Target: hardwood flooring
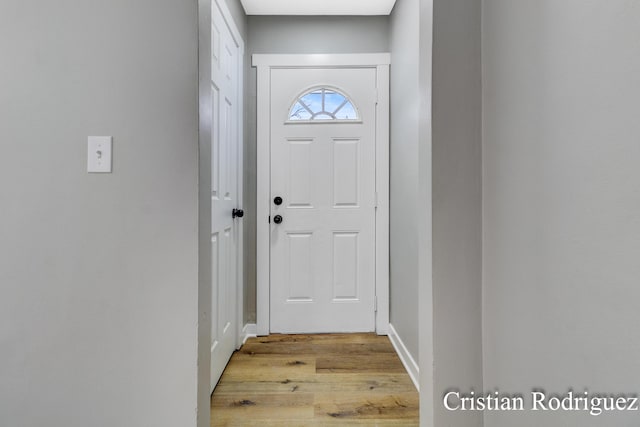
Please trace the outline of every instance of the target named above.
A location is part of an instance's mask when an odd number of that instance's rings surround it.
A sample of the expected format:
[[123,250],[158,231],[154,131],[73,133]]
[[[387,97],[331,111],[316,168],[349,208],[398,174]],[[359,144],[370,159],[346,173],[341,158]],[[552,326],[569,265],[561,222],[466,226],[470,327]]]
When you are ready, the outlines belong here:
[[211,398],[211,426],[258,426],[265,427],[338,426],[418,426],[419,403],[418,394],[387,337],[373,334],[323,334],[319,335],[276,335],[249,339],[241,349],[234,354]]

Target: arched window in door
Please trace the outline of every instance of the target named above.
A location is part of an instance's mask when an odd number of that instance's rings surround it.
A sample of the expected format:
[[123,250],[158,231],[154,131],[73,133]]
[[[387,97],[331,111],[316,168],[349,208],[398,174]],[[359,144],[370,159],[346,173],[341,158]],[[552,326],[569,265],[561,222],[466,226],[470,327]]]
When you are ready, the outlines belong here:
[[332,121],[361,121],[357,109],[348,96],[338,89],[329,87],[317,87],[305,92],[297,98],[290,109],[287,122]]

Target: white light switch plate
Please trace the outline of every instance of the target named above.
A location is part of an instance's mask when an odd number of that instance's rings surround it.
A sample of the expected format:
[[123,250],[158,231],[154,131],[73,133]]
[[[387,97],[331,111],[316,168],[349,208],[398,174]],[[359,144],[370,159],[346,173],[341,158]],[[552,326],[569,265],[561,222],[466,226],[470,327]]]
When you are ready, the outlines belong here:
[[88,173],[111,173],[112,169],[112,158],[111,154],[112,148],[112,136],[88,136]]

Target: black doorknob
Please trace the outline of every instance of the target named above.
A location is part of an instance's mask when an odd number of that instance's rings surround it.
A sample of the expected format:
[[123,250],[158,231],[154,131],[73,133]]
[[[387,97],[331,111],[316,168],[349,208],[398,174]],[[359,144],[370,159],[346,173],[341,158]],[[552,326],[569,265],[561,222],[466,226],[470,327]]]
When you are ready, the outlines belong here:
[[282,223],[283,219],[281,215],[275,215],[274,218],[274,223],[278,224]]
[[242,218],[244,215],[244,213],[242,209],[235,209],[235,207],[232,211],[232,218],[237,218],[235,217]]
[[283,199],[279,196],[278,196],[274,198],[274,204],[277,205],[281,205],[283,201]]

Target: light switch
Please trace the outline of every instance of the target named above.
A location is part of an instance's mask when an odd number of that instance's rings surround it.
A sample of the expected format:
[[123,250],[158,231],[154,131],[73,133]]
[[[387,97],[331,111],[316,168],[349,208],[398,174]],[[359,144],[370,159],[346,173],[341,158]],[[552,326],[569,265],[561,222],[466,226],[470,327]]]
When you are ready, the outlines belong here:
[[111,173],[112,169],[111,163],[112,159],[111,153],[112,149],[112,136],[88,136],[88,173]]

